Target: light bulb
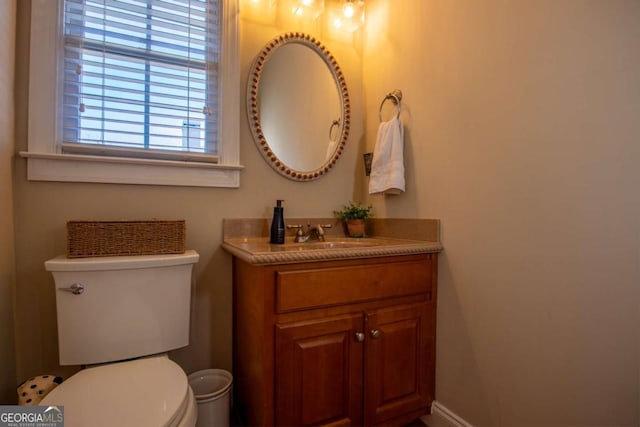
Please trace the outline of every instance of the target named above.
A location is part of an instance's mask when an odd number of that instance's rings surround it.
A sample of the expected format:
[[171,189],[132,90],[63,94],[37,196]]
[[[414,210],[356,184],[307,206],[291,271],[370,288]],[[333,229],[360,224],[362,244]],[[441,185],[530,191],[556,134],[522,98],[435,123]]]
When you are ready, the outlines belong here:
[[354,16],[355,12],[355,8],[352,2],[352,1],[347,0],[343,8],[343,12],[344,16],[348,18],[352,18]]

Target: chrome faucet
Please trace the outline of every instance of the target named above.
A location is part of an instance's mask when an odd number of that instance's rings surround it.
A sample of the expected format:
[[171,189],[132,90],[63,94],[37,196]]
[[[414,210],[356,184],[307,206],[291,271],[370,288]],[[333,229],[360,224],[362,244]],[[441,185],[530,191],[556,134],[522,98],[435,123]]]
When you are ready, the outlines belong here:
[[325,228],[330,228],[333,226],[330,224],[326,224],[322,225],[320,224],[312,226],[308,223],[306,232],[303,231],[303,226],[299,224],[295,225],[287,225],[287,229],[297,229],[296,235],[293,242],[299,243],[308,242],[313,236],[319,241],[325,241]]

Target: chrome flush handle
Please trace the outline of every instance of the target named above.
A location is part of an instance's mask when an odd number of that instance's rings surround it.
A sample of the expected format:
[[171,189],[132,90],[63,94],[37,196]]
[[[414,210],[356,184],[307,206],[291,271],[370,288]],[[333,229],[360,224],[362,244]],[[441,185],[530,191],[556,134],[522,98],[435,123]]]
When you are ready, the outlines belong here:
[[58,289],[63,291],[70,292],[75,295],[79,295],[83,293],[85,288],[83,287],[85,286],[80,283],[75,283],[70,286],[71,287],[65,288],[58,288]]

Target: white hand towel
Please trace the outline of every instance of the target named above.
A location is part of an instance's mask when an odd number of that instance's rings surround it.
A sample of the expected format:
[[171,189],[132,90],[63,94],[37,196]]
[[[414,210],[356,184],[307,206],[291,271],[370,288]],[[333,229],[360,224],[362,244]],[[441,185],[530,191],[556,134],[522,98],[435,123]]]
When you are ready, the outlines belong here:
[[404,132],[402,121],[397,117],[385,122],[381,123],[379,127],[371,168],[369,187],[369,194],[383,193],[386,194],[399,194],[405,191],[405,184],[403,154]]

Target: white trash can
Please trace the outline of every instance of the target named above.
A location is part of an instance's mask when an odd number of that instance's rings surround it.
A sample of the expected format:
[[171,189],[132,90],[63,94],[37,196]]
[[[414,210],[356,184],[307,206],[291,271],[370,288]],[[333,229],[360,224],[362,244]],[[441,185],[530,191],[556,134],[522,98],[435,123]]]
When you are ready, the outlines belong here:
[[198,416],[196,427],[228,427],[230,424],[229,416],[230,410],[230,391],[232,384],[232,375],[228,371],[219,369],[208,369],[195,372],[188,376],[188,382],[192,389],[196,399],[198,410]]

